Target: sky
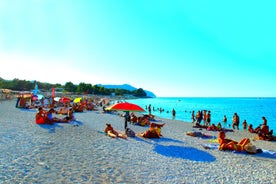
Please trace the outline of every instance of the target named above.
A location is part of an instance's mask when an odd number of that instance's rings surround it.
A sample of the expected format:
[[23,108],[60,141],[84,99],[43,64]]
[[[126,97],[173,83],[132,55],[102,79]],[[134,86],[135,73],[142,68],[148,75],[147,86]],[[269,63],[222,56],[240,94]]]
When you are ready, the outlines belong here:
[[200,0],[187,1],[183,0],[52,0],[0,0],[0,58],[1,70],[0,77],[8,80],[17,79],[64,84],[69,81],[77,85],[81,82],[92,84],[127,84],[153,92],[158,97],[276,97],[276,23],[276,0],[255,1],[246,0],[242,1],[235,0],[229,1],[214,0],[212,1]]

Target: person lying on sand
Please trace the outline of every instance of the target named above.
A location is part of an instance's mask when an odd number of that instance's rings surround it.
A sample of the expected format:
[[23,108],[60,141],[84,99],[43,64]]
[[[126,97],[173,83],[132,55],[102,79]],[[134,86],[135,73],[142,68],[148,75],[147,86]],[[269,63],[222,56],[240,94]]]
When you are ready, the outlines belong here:
[[229,139],[224,138],[226,137],[225,133],[221,131],[220,133],[219,131],[218,138],[219,146],[219,150],[223,150],[240,151],[246,151],[248,153],[253,154],[257,153],[257,151],[256,147],[252,144],[250,143],[250,139],[248,138],[244,138],[240,141],[239,142]]
[[145,126],[150,125],[150,122],[149,117],[145,116],[141,117],[138,117],[136,121],[136,123],[133,121],[134,124],[141,126]]
[[221,125],[219,122],[217,126],[215,124],[211,124],[213,125],[207,127],[206,130],[209,131],[218,131],[222,130]]
[[67,116],[64,118],[63,118],[61,122],[68,123],[72,121],[76,120],[73,113],[74,113],[74,109],[72,108],[71,107],[68,111]]
[[162,124],[150,123],[150,126],[149,130],[148,130],[143,133],[137,135],[145,138],[160,138],[162,136],[161,133],[161,128],[166,124]]
[[205,129],[209,131],[222,131],[227,132],[225,131],[229,132],[233,132],[233,130],[231,129],[222,128],[220,121],[217,125],[217,126],[214,124],[210,125],[212,126],[201,125],[198,123],[195,124],[197,125],[191,126],[194,128]]
[[259,140],[272,141],[276,141],[276,136],[274,136],[271,134],[264,134],[260,132],[259,132],[257,136],[257,137],[254,138],[254,140]]
[[189,131],[191,132],[187,132],[186,135],[194,137],[207,138],[212,138],[215,136],[205,134],[201,132],[191,131],[193,132]]
[[53,113],[57,113],[56,112],[52,107],[47,113],[47,117],[50,123],[51,122],[52,123],[56,122],[60,122],[63,120],[61,119],[57,118],[53,116]]
[[68,114],[69,115],[62,119],[54,117],[53,118],[53,113],[57,113],[56,112],[52,107],[49,111],[45,111],[42,107],[39,107],[39,111],[36,115],[36,123],[39,124],[49,124],[53,125],[55,122],[58,123],[68,123],[75,119],[73,115],[73,111],[71,110],[69,110]]
[[117,137],[126,139],[127,137],[127,136],[117,132],[118,131],[115,131],[111,124],[108,124],[107,122],[106,127],[104,132],[109,136],[113,138],[117,138]]
[[57,111],[57,115],[58,114],[66,115],[68,112],[69,111],[68,106],[66,103],[63,107],[59,107],[61,108]]

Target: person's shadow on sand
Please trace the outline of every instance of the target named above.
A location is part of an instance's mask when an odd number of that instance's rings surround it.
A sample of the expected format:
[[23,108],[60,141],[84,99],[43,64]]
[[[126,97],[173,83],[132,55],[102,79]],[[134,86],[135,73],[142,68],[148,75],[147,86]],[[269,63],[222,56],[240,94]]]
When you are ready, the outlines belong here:
[[179,143],[183,143],[183,141],[178,140],[166,137],[163,137],[155,139],[150,139],[157,143],[164,142],[170,142]]
[[44,129],[47,129],[49,133],[55,133],[55,129],[58,128],[62,128],[64,127],[60,125],[56,123],[52,125],[46,124],[39,124],[39,128],[40,127]]
[[136,136],[136,140],[143,141],[146,143],[155,145],[154,146],[154,150],[155,152],[164,156],[176,158],[186,159],[188,160],[202,162],[213,162],[217,159],[214,156],[205,151],[200,150],[192,147],[179,146],[173,145],[166,146],[159,144],[159,143],[163,141],[169,142],[180,143],[184,143],[181,141],[169,138],[163,138],[165,137],[158,139],[149,139],[143,138]]
[[52,125],[46,124],[38,124],[41,128],[46,129],[50,132],[48,133],[55,133],[55,129],[57,128],[61,128],[61,129],[64,127],[59,124],[68,124],[68,126],[72,126],[77,127],[83,125],[83,123],[79,121],[75,120],[73,121],[69,123],[67,123],[57,122]]
[[207,152],[191,147],[178,146],[172,145],[166,146],[158,144],[155,144],[154,152],[155,150],[155,152],[164,156],[176,158],[186,159],[188,160],[202,162],[213,162],[217,159],[215,157]]

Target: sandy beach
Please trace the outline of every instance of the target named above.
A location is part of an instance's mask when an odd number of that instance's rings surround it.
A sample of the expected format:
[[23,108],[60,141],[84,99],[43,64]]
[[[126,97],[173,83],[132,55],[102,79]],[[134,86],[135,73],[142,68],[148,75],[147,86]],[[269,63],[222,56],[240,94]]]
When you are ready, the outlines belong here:
[[[124,119],[116,114],[103,114],[100,109],[96,111],[89,111],[82,113],[75,113],[76,121],[69,124],[37,125],[34,120],[37,109],[25,110],[15,108],[15,100],[0,102],[0,163],[1,167],[0,174],[0,183],[60,183],[64,184],[79,183],[194,183],[276,183],[276,142],[262,141],[251,141],[256,147],[264,149],[263,153],[253,155],[242,153],[220,151],[216,149],[204,149],[202,145],[216,145],[215,139],[218,133],[209,131],[192,128],[192,124],[180,121],[156,118],[158,123],[166,123],[162,130],[163,137],[159,139],[146,139],[137,137],[124,139],[114,139],[107,136],[103,132],[106,123],[112,124],[115,130],[124,131]],[[253,134],[242,131],[226,132],[227,137],[238,141],[244,137],[252,138]],[[200,131],[214,136],[212,140],[186,136],[187,131]],[[146,131],[148,127],[129,125],[129,127],[137,133]]]

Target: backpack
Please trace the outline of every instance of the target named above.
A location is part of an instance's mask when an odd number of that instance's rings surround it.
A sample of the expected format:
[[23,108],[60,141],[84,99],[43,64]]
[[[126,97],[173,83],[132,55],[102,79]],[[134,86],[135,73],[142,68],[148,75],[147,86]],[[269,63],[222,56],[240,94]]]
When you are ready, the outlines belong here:
[[129,128],[126,128],[125,132],[128,137],[135,137],[135,132]]

